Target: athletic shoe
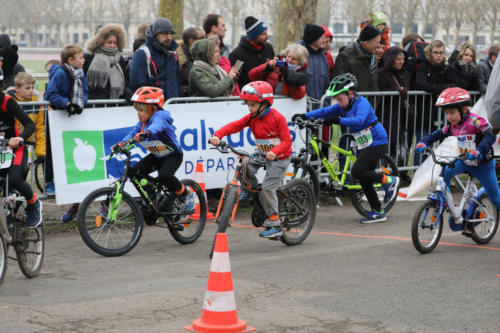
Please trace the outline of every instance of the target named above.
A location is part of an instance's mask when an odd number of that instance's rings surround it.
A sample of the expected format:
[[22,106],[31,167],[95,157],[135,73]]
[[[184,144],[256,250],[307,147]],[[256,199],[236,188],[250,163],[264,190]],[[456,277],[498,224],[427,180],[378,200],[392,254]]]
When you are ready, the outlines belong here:
[[387,218],[384,212],[370,211],[372,212],[368,212],[366,216],[362,220],[361,218],[360,223],[364,224],[377,223],[382,222],[387,220]]
[[27,226],[30,228],[35,228],[39,226],[42,222],[43,221],[42,208],[42,203],[38,198],[34,204],[27,204],[25,211],[27,216]]
[[50,196],[54,196],[55,194],[55,190],[54,183],[52,182],[48,182],[45,187],[45,191],[46,195]]
[[189,211],[193,210],[195,206],[195,193],[189,190],[186,190],[187,192],[183,199],[184,201],[184,210]]
[[71,221],[76,217],[78,210],[78,204],[72,204],[67,210],[62,217],[62,221],[65,223],[67,223]]
[[384,199],[384,203],[386,203],[392,200],[393,200],[397,193],[398,188],[399,186],[400,178],[396,176],[389,176],[387,181],[383,188],[385,192]]
[[269,228],[276,227],[280,227],[280,220],[272,220],[266,219],[263,224],[263,227]]
[[282,236],[283,234],[280,228],[267,228],[267,229],[261,232],[260,232],[259,236],[266,238],[274,238]]

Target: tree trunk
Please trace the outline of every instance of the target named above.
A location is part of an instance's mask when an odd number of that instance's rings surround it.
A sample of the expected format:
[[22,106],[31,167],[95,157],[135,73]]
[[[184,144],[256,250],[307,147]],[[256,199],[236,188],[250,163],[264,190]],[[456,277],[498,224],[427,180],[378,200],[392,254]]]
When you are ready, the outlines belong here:
[[455,28],[454,41],[454,45],[453,49],[456,50],[457,48],[459,36],[460,30],[461,25],[459,24],[457,24]]
[[160,0],[158,12],[160,17],[164,17],[169,19],[172,23],[174,27],[176,33],[174,37],[176,39],[181,39],[182,33],[184,29],[183,15],[184,5],[184,0]]
[[316,12],[318,0],[279,0],[278,11],[278,20],[274,38],[274,48],[276,52],[279,52],[285,48],[289,44],[299,41],[302,37],[304,27],[306,23],[315,23],[316,19]]

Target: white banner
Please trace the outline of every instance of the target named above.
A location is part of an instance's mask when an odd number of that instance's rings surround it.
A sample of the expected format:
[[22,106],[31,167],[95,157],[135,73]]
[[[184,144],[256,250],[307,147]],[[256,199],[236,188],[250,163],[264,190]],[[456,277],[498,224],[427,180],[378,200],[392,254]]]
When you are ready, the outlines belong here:
[[[56,193],[56,203],[61,204],[80,202],[93,190],[100,187],[108,186],[113,179],[120,177],[124,164],[120,159],[115,158],[109,159],[110,147],[122,139],[138,121],[136,112],[132,106],[124,107],[85,109],[82,114],[69,117],[65,111],[56,110],[48,112],[49,118]],[[169,104],[164,107],[171,112],[176,128],[176,134],[184,152],[184,159],[176,174],[178,178],[194,178],[194,173],[197,162],[202,161],[206,188],[220,188],[226,184],[228,171],[235,159],[233,154],[222,154],[214,150],[210,150],[211,146],[207,142],[213,132],[229,122],[239,119],[248,113],[247,106],[238,101],[183,104]],[[275,100],[273,107],[283,114],[289,122],[293,114],[306,112],[306,99],[296,100],[288,98]],[[234,134],[225,139],[233,146],[250,152],[255,149],[254,138],[249,128],[245,128],[242,132]],[[295,126],[289,123],[292,136],[294,153],[305,145],[300,139],[296,140]],[[146,151],[138,145],[132,152],[133,164],[146,155]],[[126,191],[132,191],[133,187],[129,186]]]

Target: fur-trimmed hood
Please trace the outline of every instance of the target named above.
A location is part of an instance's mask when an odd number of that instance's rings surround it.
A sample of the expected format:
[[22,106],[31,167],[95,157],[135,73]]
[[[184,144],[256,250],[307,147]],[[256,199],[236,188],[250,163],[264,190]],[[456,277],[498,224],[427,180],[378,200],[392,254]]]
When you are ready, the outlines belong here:
[[89,52],[93,54],[95,49],[103,44],[105,40],[109,34],[113,34],[117,36],[117,46],[120,52],[124,49],[126,42],[125,31],[120,25],[116,24],[109,24],[103,26],[99,29],[97,33],[92,39],[88,41],[86,47]]

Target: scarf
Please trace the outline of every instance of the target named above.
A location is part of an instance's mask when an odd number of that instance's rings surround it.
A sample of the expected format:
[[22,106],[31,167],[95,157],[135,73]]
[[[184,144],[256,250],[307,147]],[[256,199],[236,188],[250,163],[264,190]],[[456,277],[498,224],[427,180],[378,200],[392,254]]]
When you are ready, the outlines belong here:
[[369,53],[361,46],[359,42],[355,42],[357,43],[354,43],[354,46],[358,51],[362,55],[366,58],[369,63],[369,71],[370,75],[374,73],[377,69],[377,63],[376,59],[374,55]]
[[71,103],[79,105],[83,110],[85,103],[83,83],[83,76],[84,74],[82,69],[76,69],[66,63],[64,65],[68,71],[72,75],[73,83],[72,92],[70,92],[71,98]]
[[108,48],[101,45],[94,50],[94,57],[89,67],[87,74],[87,82],[90,89],[96,90],[105,88],[109,81],[110,91],[109,99],[116,99],[123,95],[125,85],[125,81],[123,72],[119,63],[121,55],[117,48]]
[[[195,60],[192,67],[196,66],[201,68],[209,72],[218,78],[219,81],[225,79],[229,75],[218,65],[213,66],[203,61],[199,60]],[[231,95],[232,93],[232,88],[225,94],[226,95]]]

